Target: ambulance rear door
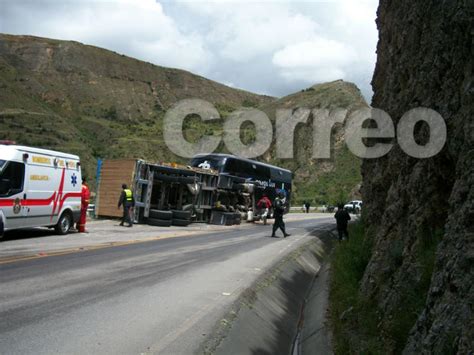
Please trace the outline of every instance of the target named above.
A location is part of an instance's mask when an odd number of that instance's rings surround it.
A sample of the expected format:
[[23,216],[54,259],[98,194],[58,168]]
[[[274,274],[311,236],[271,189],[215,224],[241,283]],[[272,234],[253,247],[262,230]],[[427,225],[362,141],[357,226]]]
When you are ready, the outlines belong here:
[[28,181],[27,199],[26,203],[28,207],[28,226],[48,226],[56,224],[57,220],[57,214],[53,213],[54,206],[57,206],[60,202],[59,198],[60,180],[63,169],[55,166],[55,157],[36,153],[32,153],[27,168],[27,173],[26,177]]
[[73,158],[33,155],[29,170],[28,178],[29,182],[28,191],[28,216],[31,223],[37,226],[51,226],[56,225],[62,212],[66,209],[70,210],[72,218],[75,213],[80,213],[81,197],[81,182],[80,165]]

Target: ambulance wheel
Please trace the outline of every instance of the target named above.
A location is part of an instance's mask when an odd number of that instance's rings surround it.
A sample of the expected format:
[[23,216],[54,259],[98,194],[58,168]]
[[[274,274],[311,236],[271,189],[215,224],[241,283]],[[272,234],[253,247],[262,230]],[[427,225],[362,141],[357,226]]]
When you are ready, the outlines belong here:
[[60,217],[57,224],[56,223],[55,229],[56,233],[60,235],[63,235],[67,234],[72,226],[72,217],[70,213],[68,212],[64,212]]

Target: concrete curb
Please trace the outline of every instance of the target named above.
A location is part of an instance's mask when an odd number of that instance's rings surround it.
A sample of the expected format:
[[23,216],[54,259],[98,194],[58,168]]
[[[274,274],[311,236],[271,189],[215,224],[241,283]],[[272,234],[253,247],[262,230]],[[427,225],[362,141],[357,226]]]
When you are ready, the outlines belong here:
[[[327,288],[323,287],[325,280],[313,282],[321,270],[325,270],[324,275],[328,274],[325,265],[332,246],[331,237],[328,232],[318,232],[319,236],[296,250],[277,263],[240,296],[224,319],[217,324],[213,333],[203,343],[197,353],[202,354],[290,354],[298,336],[303,342],[301,349],[318,344],[330,345],[325,332],[314,332],[319,336],[314,336],[313,332],[324,327],[324,323],[326,310]],[[307,307],[314,308],[318,316],[304,308],[306,298],[310,301]],[[308,315],[308,324],[303,327],[303,312]],[[325,313],[319,314],[322,308]]]
[[331,345],[329,324],[326,324],[327,319],[328,299],[328,285],[330,269],[329,263],[325,263],[318,274],[315,278],[306,301],[303,316],[304,320],[293,349],[293,354],[333,354]]

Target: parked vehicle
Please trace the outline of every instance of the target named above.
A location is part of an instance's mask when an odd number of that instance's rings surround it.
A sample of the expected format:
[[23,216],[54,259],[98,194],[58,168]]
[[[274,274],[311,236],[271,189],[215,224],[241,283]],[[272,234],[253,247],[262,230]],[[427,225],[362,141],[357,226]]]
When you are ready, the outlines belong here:
[[46,226],[55,228],[58,234],[66,234],[80,217],[81,201],[81,184],[82,178],[79,156],[54,151],[11,144],[4,144],[0,143],[0,217],[3,221],[3,231],[24,228]]
[[350,201],[344,205],[344,208],[349,212],[356,213],[356,214],[360,213],[363,204],[361,200],[352,200],[354,201]]

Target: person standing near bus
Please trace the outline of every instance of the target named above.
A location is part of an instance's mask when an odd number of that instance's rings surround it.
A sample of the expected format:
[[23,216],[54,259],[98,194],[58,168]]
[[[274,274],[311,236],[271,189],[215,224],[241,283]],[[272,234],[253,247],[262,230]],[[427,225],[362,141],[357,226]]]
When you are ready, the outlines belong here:
[[81,212],[79,222],[76,227],[79,233],[88,233],[85,228],[86,226],[87,215],[87,211],[90,200],[90,191],[87,185],[86,179],[84,176],[82,179],[81,200]]
[[310,202],[306,201],[305,200],[304,205],[305,213],[309,213],[310,209]]
[[283,233],[284,237],[287,237],[291,235],[285,231],[285,224],[283,220],[283,216],[286,206],[286,200],[285,195],[283,191],[279,191],[277,196],[274,202],[274,214],[275,220],[273,225],[272,238],[276,238],[275,233],[279,227]]
[[126,222],[128,223],[128,227],[132,227],[133,226],[133,222],[131,217],[131,213],[133,206],[134,208],[135,202],[134,197],[132,191],[128,188],[126,184],[122,184],[122,192],[119,199],[118,208],[120,209],[121,206],[123,206],[123,216],[121,221],[120,226],[124,226],[125,221]]
[[338,209],[334,216],[335,220],[336,218],[339,241],[342,241],[345,237],[348,241],[349,237],[348,230],[347,231],[348,221],[352,219],[351,218],[348,212],[344,209],[344,205],[339,203],[338,208]]
[[270,209],[272,205],[270,200],[265,193],[259,200],[257,203],[257,207],[262,211],[264,211],[260,213],[265,226],[267,223],[267,219],[269,212]]

